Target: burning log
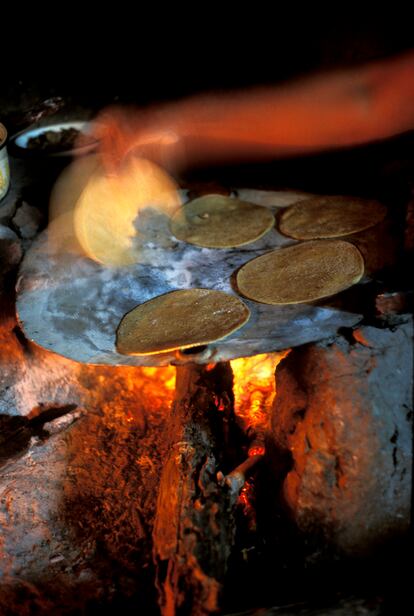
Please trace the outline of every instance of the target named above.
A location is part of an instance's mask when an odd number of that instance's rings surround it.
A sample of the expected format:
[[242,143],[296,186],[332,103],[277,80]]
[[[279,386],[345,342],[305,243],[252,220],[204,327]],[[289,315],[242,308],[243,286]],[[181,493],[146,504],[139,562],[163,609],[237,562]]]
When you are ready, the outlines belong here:
[[162,613],[166,616],[177,614],[203,615],[216,612],[227,562],[233,542],[235,530],[232,509],[239,493],[220,485],[217,479],[217,472],[225,470],[232,461],[225,457],[230,434],[235,429],[232,402],[232,374],[229,364],[225,363],[212,368],[195,365],[178,366],[177,371],[176,396],[167,430],[169,441],[169,453],[162,472],[153,536],[158,585]]

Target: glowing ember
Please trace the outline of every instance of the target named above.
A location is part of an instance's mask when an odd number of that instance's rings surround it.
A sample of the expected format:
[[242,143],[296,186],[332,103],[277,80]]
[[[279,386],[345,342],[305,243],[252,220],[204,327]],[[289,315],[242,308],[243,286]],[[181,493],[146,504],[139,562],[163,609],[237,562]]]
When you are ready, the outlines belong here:
[[249,456],[251,457],[259,455],[264,455],[265,451],[265,446],[255,445],[251,447],[250,446],[248,453]]
[[[287,350],[279,353],[265,354],[230,361],[234,379],[233,391],[235,400],[235,412],[250,438],[250,446],[248,452],[248,460],[252,461],[254,456],[261,456],[265,454],[264,438],[269,425],[271,408],[276,394],[275,377],[275,371],[278,364],[291,350]],[[238,502],[246,518],[249,529],[254,532],[256,528],[256,520],[254,500],[255,496],[254,479],[247,478],[240,492]]]
[[157,423],[163,420],[170,409],[175,389],[176,368],[172,366],[158,368],[154,367],[106,367],[84,366],[83,371],[83,379],[88,388],[90,397],[94,407],[98,408],[106,415],[106,424],[111,423],[119,429],[122,425],[139,423],[144,416],[148,422]]
[[255,487],[253,482],[251,479],[247,479],[240,493],[238,500],[238,504],[241,506],[243,513],[246,518],[249,530],[253,533],[256,529],[256,521],[255,498]]
[[245,430],[252,434],[253,442],[249,450],[249,455],[264,454],[264,448],[259,435],[263,435],[267,428],[271,409],[276,391],[274,374],[277,366],[282,359],[287,355],[289,351],[285,351],[280,353],[262,354],[252,357],[236,359],[230,362],[233,371],[234,379],[235,412],[244,425]]

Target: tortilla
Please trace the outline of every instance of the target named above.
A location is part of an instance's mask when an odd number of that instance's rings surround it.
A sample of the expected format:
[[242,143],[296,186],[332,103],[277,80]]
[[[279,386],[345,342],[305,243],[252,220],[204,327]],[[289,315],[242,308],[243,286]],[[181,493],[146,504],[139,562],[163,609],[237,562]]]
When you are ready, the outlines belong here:
[[271,206],[279,208],[285,208],[297,202],[312,198],[314,194],[296,190],[280,190],[274,191],[249,188],[240,188],[235,190],[238,198],[254,204],[265,206]]
[[187,348],[210,343],[223,338],[240,328],[249,320],[250,312],[246,305],[238,298],[221,291],[197,288],[175,291],[161,295],[134,308],[122,318],[117,330],[116,346],[120,353],[132,355],[145,355]]
[[339,240],[323,240],[303,243],[272,251],[248,262],[238,271],[236,280],[239,291],[244,296],[260,303],[281,305],[304,303],[331,296],[351,286],[359,281],[364,273],[364,260],[358,249],[351,243]]
[[386,207],[378,201],[344,196],[320,196],[309,199],[302,200],[284,210],[279,219],[279,229],[284,235],[301,240],[310,240],[324,238],[332,238],[346,236],[374,226],[385,218],[387,211]]
[[173,235],[178,239],[198,246],[212,248],[230,248],[250,243],[260,238],[274,226],[275,220],[272,212],[267,208],[221,195],[206,195],[187,203],[172,216],[171,227]]
[[108,266],[125,266],[138,262],[140,257],[139,246],[136,242],[138,234],[136,223],[141,210],[150,207],[167,216],[181,204],[175,182],[159,167],[146,159],[132,159],[116,174],[108,176],[100,166],[91,173],[77,201],[74,212],[74,228],[77,239],[83,250],[89,258]]

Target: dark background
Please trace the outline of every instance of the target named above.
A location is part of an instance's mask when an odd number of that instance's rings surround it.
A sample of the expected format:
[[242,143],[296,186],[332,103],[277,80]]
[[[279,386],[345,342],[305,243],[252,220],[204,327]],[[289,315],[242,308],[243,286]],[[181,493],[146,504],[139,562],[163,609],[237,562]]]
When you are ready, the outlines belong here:
[[96,15],[85,20],[74,8],[72,14],[68,6],[45,14],[48,23],[30,20],[23,6],[21,11],[24,18],[3,23],[3,48],[1,74],[1,104],[14,108],[54,95],[70,97],[74,102],[97,109],[113,101],[135,103],[142,105],[156,101],[174,99],[202,91],[231,89],[278,82],[311,72],[353,65],[395,54],[414,46],[412,20],[400,12],[388,10],[386,16],[371,15],[363,20],[357,11],[349,15],[338,5],[333,16],[306,15],[299,4],[289,17],[279,14],[277,4],[273,15],[262,13],[257,6],[235,11],[234,20],[225,18],[218,9],[208,5],[197,5],[196,9],[187,8],[182,17],[158,5],[145,13],[139,5],[127,9],[111,4],[98,10]]

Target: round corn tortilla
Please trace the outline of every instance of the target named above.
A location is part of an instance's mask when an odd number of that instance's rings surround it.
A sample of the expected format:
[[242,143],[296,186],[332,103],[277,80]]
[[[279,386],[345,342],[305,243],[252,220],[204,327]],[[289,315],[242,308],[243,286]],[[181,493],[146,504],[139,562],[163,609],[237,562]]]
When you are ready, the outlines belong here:
[[331,296],[351,286],[359,281],[364,273],[364,260],[358,249],[351,243],[339,240],[322,240],[303,243],[272,251],[254,259],[246,264],[238,271],[236,280],[239,291],[243,296],[261,303],[278,305],[304,303]]
[[284,210],[279,219],[279,229],[284,235],[301,240],[308,240],[324,238],[332,238],[346,236],[374,226],[385,218],[387,211],[386,206],[377,201],[344,196],[322,196],[300,201]]
[[140,253],[134,241],[138,234],[135,224],[141,210],[149,206],[168,216],[181,204],[175,182],[159,167],[150,161],[143,159],[131,159],[117,174],[107,175],[102,167],[98,166],[90,175],[76,203],[73,220],[76,237],[85,254],[90,258],[107,266],[126,266],[139,261]]
[[237,330],[249,320],[250,312],[246,305],[238,298],[221,291],[202,289],[190,289],[170,292],[143,303],[132,310],[123,317],[118,327],[116,343],[117,349],[120,353],[132,355],[145,355],[187,348],[210,343],[220,339]]
[[275,220],[272,212],[267,208],[221,195],[206,195],[187,203],[174,214],[171,221],[171,231],[176,238],[185,242],[203,247],[214,248],[230,248],[250,243],[260,238],[274,226]]

